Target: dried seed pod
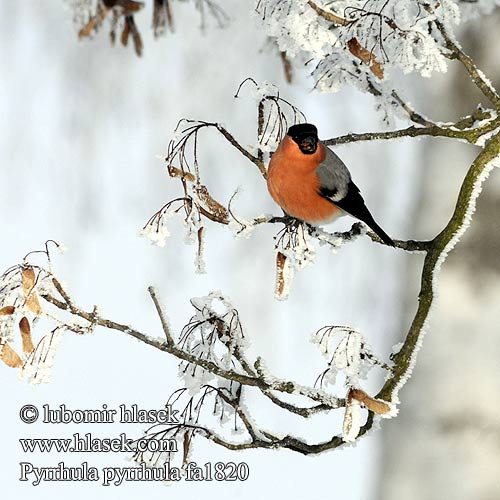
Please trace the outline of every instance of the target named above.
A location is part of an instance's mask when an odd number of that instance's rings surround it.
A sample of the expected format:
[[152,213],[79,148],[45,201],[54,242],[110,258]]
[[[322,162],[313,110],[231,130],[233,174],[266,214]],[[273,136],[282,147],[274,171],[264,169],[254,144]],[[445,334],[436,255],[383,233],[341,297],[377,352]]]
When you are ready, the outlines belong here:
[[13,306],[5,306],[0,309],[0,316],[12,315],[14,313],[15,309],[15,307]]
[[97,30],[100,25],[106,16],[109,10],[109,8],[105,6],[99,6],[98,10],[95,16],[93,16],[85,26],[80,29],[78,36],[80,38],[91,36],[92,33]]
[[184,434],[183,443],[183,459],[182,463],[184,467],[187,464],[189,455],[190,447],[190,441],[191,441],[190,437],[190,433],[186,431]]
[[40,305],[37,294],[34,290],[36,279],[35,273],[34,269],[30,267],[22,270],[21,274],[22,280],[22,286],[24,295],[26,299],[26,305],[30,311],[37,315],[41,315],[43,311]]
[[228,210],[211,196],[208,190],[205,185],[200,185],[196,190],[199,200],[216,220],[225,224],[229,223],[229,215]]
[[173,20],[169,0],[154,0],[153,20],[153,24],[154,34],[155,38],[165,33],[167,25],[171,30],[173,27]]
[[286,300],[289,294],[294,276],[293,269],[286,255],[279,251],[278,250],[276,257],[276,274],[275,293],[275,297],[280,300]]
[[136,12],[144,7],[144,3],[133,0],[103,0],[104,5],[109,9],[116,7],[121,7],[126,14]]
[[0,354],[0,358],[7,366],[15,368],[23,366],[23,362],[20,357],[8,343],[6,343],[2,346]]
[[134,44],[135,51],[137,56],[142,56],[143,44],[141,36],[136,26],[134,18],[130,15],[125,17],[125,24],[128,25]]
[[130,27],[128,22],[126,21],[125,21],[122,33],[121,34],[121,42],[123,46],[127,46],[128,44],[128,40],[130,32]]
[[391,409],[390,405],[386,402],[382,400],[370,397],[367,393],[360,389],[351,389],[349,394],[351,398],[355,399],[361,403],[367,408],[373,412],[381,415],[389,413]]
[[347,46],[349,50],[352,54],[363,62],[369,65],[372,72],[377,78],[382,79],[384,78],[384,74],[383,67],[380,62],[378,62],[374,54],[360,44],[356,38],[352,38],[347,42]]
[[350,442],[355,441],[359,434],[361,427],[361,422],[360,407],[359,402],[354,400],[348,396],[346,400],[346,406],[344,416],[342,432],[342,437],[345,442]]
[[34,346],[32,340],[31,332],[31,328],[29,320],[24,316],[19,323],[19,328],[21,333],[23,349],[23,352],[27,354],[31,353],[34,349]]

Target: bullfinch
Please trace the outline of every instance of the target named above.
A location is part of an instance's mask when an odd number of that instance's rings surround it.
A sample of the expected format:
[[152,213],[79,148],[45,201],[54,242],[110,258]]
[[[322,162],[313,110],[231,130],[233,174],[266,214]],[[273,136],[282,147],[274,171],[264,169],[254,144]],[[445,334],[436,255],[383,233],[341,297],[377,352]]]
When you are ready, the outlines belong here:
[[267,174],[267,184],[269,192],[278,205],[289,215],[313,225],[328,223],[346,213],[366,223],[387,245],[394,246],[394,242],[375,221],[366,206],[357,186],[353,183],[349,170],[339,157],[318,139],[317,129],[314,125],[305,123],[291,126],[271,158]]

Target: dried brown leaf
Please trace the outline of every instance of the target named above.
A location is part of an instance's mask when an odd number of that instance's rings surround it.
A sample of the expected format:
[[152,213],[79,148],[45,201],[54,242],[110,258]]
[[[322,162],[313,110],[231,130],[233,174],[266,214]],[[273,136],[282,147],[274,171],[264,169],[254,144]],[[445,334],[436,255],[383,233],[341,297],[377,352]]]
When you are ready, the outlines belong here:
[[358,403],[353,403],[351,398],[348,397],[346,403],[342,428],[342,432],[343,438],[345,442],[351,442],[355,441],[359,434],[361,426],[360,419],[360,408]]
[[382,64],[375,59],[374,59],[371,64],[370,69],[375,76],[379,79],[383,79],[384,77],[384,72]]
[[382,400],[370,397],[367,393],[360,389],[351,389],[349,396],[354,399],[360,402],[367,408],[373,412],[379,414],[386,414],[390,412],[391,408],[388,403]]
[[22,270],[21,275],[23,292],[25,297],[26,305],[30,311],[37,315],[41,315],[43,311],[40,305],[37,294],[33,289],[35,284],[36,279],[35,272],[33,268],[27,268]]
[[23,349],[23,352],[27,354],[31,353],[34,349],[34,346],[32,340],[31,332],[31,328],[29,320],[24,316],[19,323],[19,328],[21,333]]
[[211,196],[207,189],[205,185],[200,185],[196,190],[199,199],[203,204],[214,217],[217,221],[226,224],[229,222],[229,215],[228,210]]
[[5,343],[1,349],[0,358],[7,366],[15,368],[19,367],[23,365],[23,361],[20,357],[8,343]]
[[15,309],[15,307],[13,306],[5,306],[0,309],[0,316],[12,315],[14,313]]
[[351,53],[362,61],[366,63],[371,63],[372,54],[367,49],[362,46],[356,38],[352,38],[346,43]]
[[332,12],[323,9],[311,0],[307,0],[308,5],[314,10],[322,17],[328,21],[341,26],[347,26],[350,22],[342,17],[338,16]]
[[352,54],[363,62],[369,65],[372,72],[378,79],[383,79],[384,75],[383,67],[381,63],[377,61],[377,60],[373,53],[361,45],[359,41],[354,37],[347,42],[348,49]]

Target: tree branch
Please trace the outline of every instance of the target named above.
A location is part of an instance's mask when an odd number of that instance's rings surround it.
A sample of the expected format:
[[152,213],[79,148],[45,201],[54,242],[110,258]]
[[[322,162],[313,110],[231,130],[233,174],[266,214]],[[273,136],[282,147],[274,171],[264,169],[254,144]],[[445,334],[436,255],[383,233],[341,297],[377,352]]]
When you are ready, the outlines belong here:
[[413,122],[424,127],[431,127],[435,125],[435,123],[429,120],[420,114],[415,111],[411,106],[400,97],[396,90],[392,90],[391,94],[396,100],[402,108],[408,115],[409,119]]
[[[330,395],[324,391],[303,386],[291,381],[287,381],[272,377],[267,380],[260,376],[252,376],[239,373],[233,370],[224,370],[214,363],[184,351],[178,347],[151,337],[131,327],[103,318],[98,315],[86,311],[74,305],[70,301],[62,302],[46,292],[42,298],[60,309],[100,326],[127,334],[159,350],[173,355],[179,359],[200,367],[212,373],[225,379],[234,381],[247,386],[256,387],[263,390],[273,390],[286,393],[300,395],[325,405],[332,409],[343,407],[343,400]],[[60,283],[54,277],[53,282]]]
[[393,374],[386,382],[376,397],[392,402],[397,401],[399,391],[411,374],[416,358],[418,349],[427,327],[431,306],[433,302],[437,279],[440,269],[448,254],[466,231],[471,216],[474,211],[477,198],[480,193],[482,184],[493,167],[493,162],[500,157],[500,133],[497,133],[487,144],[472,164],[467,173],[458,196],[454,213],[444,229],[433,239],[424,261],[419,295],[418,308],[403,345],[399,352],[393,357],[394,365]]
[[266,390],[262,390],[262,393],[276,405],[280,407],[285,409],[290,412],[301,416],[305,418],[308,418],[318,413],[331,410],[329,406],[324,404],[320,404],[312,407],[305,408],[296,406],[290,403],[286,402],[282,400],[276,396],[270,391]]
[[435,23],[437,27],[444,39],[447,47],[452,52],[452,57],[460,61],[463,65],[475,84],[483,94],[491,103],[495,105],[496,109],[500,111],[500,96],[492,86],[481,71],[477,67],[474,63],[471,57],[464,52],[451,38],[447,32],[444,26],[440,21],[436,20]]
[[[362,141],[381,140],[387,140],[408,137],[430,136],[464,140],[472,144],[476,144],[479,139],[487,134],[496,130],[500,125],[500,116],[493,117],[487,111],[479,110],[467,117],[462,118],[458,122],[451,124],[437,124],[427,127],[420,127],[412,126],[402,129],[392,131],[359,133],[352,133],[322,141],[326,146],[332,146]],[[474,124],[485,118],[485,112],[492,118],[474,128]]]

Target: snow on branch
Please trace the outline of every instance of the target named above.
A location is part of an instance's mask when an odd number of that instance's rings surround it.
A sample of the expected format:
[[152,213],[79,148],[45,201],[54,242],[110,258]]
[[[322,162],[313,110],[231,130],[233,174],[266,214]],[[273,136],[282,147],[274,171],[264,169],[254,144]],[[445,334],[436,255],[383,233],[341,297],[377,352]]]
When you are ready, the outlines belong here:
[[313,58],[316,65],[312,73],[316,87],[323,91],[337,91],[346,85],[352,85],[370,93],[370,87],[374,87],[391,108],[396,104],[391,101],[391,90],[386,86],[387,70],[397,68],[406,73],[417,72],[428,78],[434,71],[446,72],[447,62],[444,47],[440,45],[435,23],[437,19],[450,31],[460,22],[459,6],[453,0],[410,0],[352,0],[333,2],[325,2],[309,0],[305,2],[295,2],[291,0],[259,0],[256,8],[269,35],[275,38],[281,50],[286,52],[290,57],[301,56],[304,60]]
[[269,36],[277,42],[280,51],[299,64],[313,67],[312,76],[315,82],[314,87],[325,92],[336,92],[347,86],[352,86],[375,97],[378,109],[383,112],[384,120],[390,123],[393,115],[428,127],[433,123],[415,111],[391,85],[391,74],[396,70],[405,74],[418,73],[424,77],[431,77],[434,72],[447,72],[448,60],[457,59],[464,65],[476,84],[498,109],[500,102],[499,97],[484,76],[474,65],[470,57],[462,51],[455,37],[455,31],[462,18],[462,10],[470,11],[470,5],[452,0],[343,0],[332,2],[313,0],[298,2],[291,0],[257,0],[256,10]]
[[[346,355],[352,362],[336,365],[336,370],[345,374],[349,394],[346,399],[324,389],[276,377],[267,369],[263,358],[248,359],[248,344],[250,338],[244,329],[239,313],[227,297],[220,292],[212,292],[205,296],[191,299],[194,313],[178,335],[173,332],[157,293],[152,286],[148,289],[160,321],[166,341],[152,337],[129,326],[103,318],[95,306],[91,312],[80,308],[51,268],[49,249],[43,252],[46,261],[42,265],[33,263],[32,258],[36,253],[28,254],[21,264],[8,269],[1,277],[0,304],[1,359],[9,366],[20,369],[20,374],[34,382],[48,381],[47,375],[58,343],[65,332],[84,334],[92,332],[96,326],[118,331],[135,338],[177,359],[179,363],[179,377],[183,385],[175,391],[165,403],[179,409],[180,423],[156,426],[146,431],[145,440],[177,439],[186,452],[197,435],[203,436],[231,449],[286,447],[292,449],[299,447],[302,453],[314,453],[318,445],[310,445],[301,439],[268,430],[252,418],[253,411],[242,397],[242,386],[259,391],[268,402],[280,410],[311,419],[317,414],[345,408],[350,412],[352,398],[367,409],[388,415],[390,406],[371,397],[359,387],[358,380],[368,372],[363,368],[377,364],[385,370],[392,370],[389,366],[376,360],[366,339],[349,327],[344,330],[362,341],[348,342]],[[150,464],[172,460],[171,453],[149,454],[140,453],[135,456],[136,460]],[[40,340],[36,346],[32,342],[31,325],[51,323],[51,331]],[[325,353],[336,342],[322,335],[321,345]],[[13,347],[16,342],[22,342],[23,359]],[[336,353],[346,349],[342,339],[338,339]],[[284,399],[283,395],[294,396],[297,403]],[[339,437],[330,447],[338,446],[343,440]],[[19,334],[13,327],[19,323]],[[55,311],[65,314],[61,318]],[[349,440],[354,434],[349,430]]]

